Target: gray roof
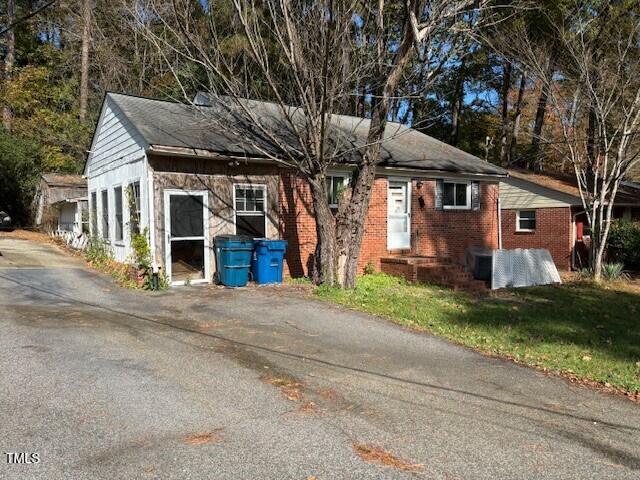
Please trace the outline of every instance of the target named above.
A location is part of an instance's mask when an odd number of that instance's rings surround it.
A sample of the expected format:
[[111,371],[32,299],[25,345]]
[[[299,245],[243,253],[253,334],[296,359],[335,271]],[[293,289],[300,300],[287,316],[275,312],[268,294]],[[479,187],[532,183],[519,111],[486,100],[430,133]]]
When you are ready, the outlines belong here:
[[[275,103],[243,99],[244,104],[258,122],[251,121],[238,105],[237,101],[224,97],[217,97],[207,105],[192,105],[113,93],[108,93],[108,98],[118,107],[149,145],[204,150],[225,154],[254,157],[263,157],[268,155],[281,156],[284,148],[295,154],[300,148],[288,119],[292,119],[298,128],[304,124],[304,118],[300,110],[290,106],[286,116]],[[381,147],[383,158],[382,166],[468,174],[507,175],[505,170],[429,136],[397,123],[390,122],[386,127],[384,141]],[[332,151],[336,153],[337,163],[352,163],[359,160],[366,142],[370,120],[344,115],[331,115],[331,135]],[[199,102],[207,97],[199,94]],[[256,128],[256,123],[266,128]]]
[[74,187],[87,188],[87,180],[80,175],[72,174],[50,173],[43,173],[42,178],[49,186],[54,187]]

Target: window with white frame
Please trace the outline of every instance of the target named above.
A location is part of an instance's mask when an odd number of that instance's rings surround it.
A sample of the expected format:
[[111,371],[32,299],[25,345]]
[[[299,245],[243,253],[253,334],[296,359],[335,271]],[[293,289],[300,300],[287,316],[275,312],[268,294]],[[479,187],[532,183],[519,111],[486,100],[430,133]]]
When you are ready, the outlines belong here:
[[123,240],[123,192],[121,186],[116,186],[118,187],[114,187],[114,193],[115,227],[115,241],[120,242]]
[[443,208],[448,209],[471,209],[471,182],[463,182],[449,181],[445,180],[443,183]]
[[91,226],[90,231],[91,235],[96,236],[98,235],[98,231],[97,224],[98,226],[97,207],[97,191],[92,191],[90,197],[90,207],[91,211],[90,215],[91,221]]
[[517,210],[517,215],[516,230],[520,232],[531,232],[535,231],[536,227],[536,210]]
[[129,212],[130,220],[129,218],[131,236],[140,233],[141,209],[140,184],[139,180],[129,184],[127,199],[128,197]]
[[337,208],[339,204],[340,197],[349,183],[349,178],[347,174],[334,174],[325,176],[327,194],[327,198],[330,208]]
[[[89,226],[89,215],[90,217],[89,211],[88,200],[83,200],[79,202],[78,208],[80,209],[79,214],[80,214],[81,232],[88,235],[90,231]],[[91,194],[93,195],[96,193],[94,192]]]
[[234,185],[234,200],[235,216],[236,234],[250,236],[256,238],[262,238],[266,236],[266,185]]
[[101,193],[102,222],[102,236],[105,240],[109,240],[109,215],[108,194],[108,190],[103,190]]

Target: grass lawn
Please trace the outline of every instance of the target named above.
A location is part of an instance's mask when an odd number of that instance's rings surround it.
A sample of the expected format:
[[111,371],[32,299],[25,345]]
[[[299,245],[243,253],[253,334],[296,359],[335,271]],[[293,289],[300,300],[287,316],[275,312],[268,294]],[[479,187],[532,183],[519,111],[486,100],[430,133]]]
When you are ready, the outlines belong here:
[[316,295],[323,299],[333,301],[351,308],[384,317],[402,325],[427,331],[481,351],[513,358],[522,363],[596,382],[637,395],[640,390],[640,290],[622,284],[602,287],[589,283],[577,283],[503,291],[496,296],[478,299],[440,287],[408,284],[402,279],[381,274],[361,276],[356,290],[344,290],[322,287],[316,289]]

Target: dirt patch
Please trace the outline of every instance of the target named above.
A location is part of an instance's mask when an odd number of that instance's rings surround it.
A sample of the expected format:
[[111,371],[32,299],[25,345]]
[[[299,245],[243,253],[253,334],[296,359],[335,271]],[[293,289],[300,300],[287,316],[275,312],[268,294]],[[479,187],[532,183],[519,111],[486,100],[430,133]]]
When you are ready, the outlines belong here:
[[354,443],[353,448],[355,452],[360,458],[369,463],[378,463],[388,467],[390,467],[405,471],[414,472],[420,471],[424,468],[424,464],[417,464],[406,461],[379,447],[369,444]]
[[38,242],[51,244],[55,244],[55,243],[52,237],[46,234],[40,232],[34,231],[24,230],[19,229],[8,232],[0,232],[0,238],[17,239],[30,240]]
[[184,437],[184,443],[188,445],[196,446],[208,444],[213,443],[218,443],[222,441],[222,439],[219,433],[222,429],[218,429],[208,432],[199,432],[190,434]]

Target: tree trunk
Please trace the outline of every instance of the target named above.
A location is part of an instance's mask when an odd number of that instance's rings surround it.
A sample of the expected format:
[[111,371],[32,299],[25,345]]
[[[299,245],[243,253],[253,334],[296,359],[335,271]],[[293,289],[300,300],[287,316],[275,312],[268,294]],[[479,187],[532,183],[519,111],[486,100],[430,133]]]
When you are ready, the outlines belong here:
[[[13,28],[11,28],[5,33],[6,39],[6,52],[4,68],[4,77],[5,83],[12,78],[12,72],[15,61],[15,33]],[[3,125],[6,131],[10,131],[12,123],[12,111],[10,105],[4,105],[2,111]],[[15,0],[7,0],[7,24],[9,25],[15,21]]]
[[509,99],[508,99],[511,83],[511,77],[512,65],[510,61],[505,60],[503,67],[503,74],[501,94],[502,107],[501,112],[502,125],[499,155],[500,164],[503,166],[507,166],[509,162],[509,147],[508,143],[509,123]]
[[514,121],[512,127],[509,159],[512,164],[516,161],[517,149],[517,137],[518,137],[521,119],[524,94],[526,85],[526,77],[527,73],[523,70],[522,72],[515,109]]
[[543,81],[538,101],[532,137],[532,154],[533,164],[529,163],[528,168],[533,167],[534,171],[537,168],[541,168],[542,163],[542,159],[540,155],[540,144],[548,100],[549,94],[548,88],[552,78],[555,67],[555,58],[556,54],[553,50],[548,61],[545,81]]
[[324,174],[318,174],[310,177],[309,182],[312,195],[315,218],[317,239],[312,276],[315,284],[335,285],[336,281],[335,259],[336,231],[335,219],[327,200],[327,192]]
[[454,97],[451,106],[451,129],[449,143],[454,146],[457,146],[459,134],[459,117],[462,107],[464,96],[464,85],[466,76],[465,73],[465,60],[463,57],[459,70],[455,86]]
[[83,31],[82,36],[81,59],[80,101],[79,112],[79,119],[82,121],[86,121],[89,87],[89,46],[91,38],[91,0],[83,0],[82,9]]

